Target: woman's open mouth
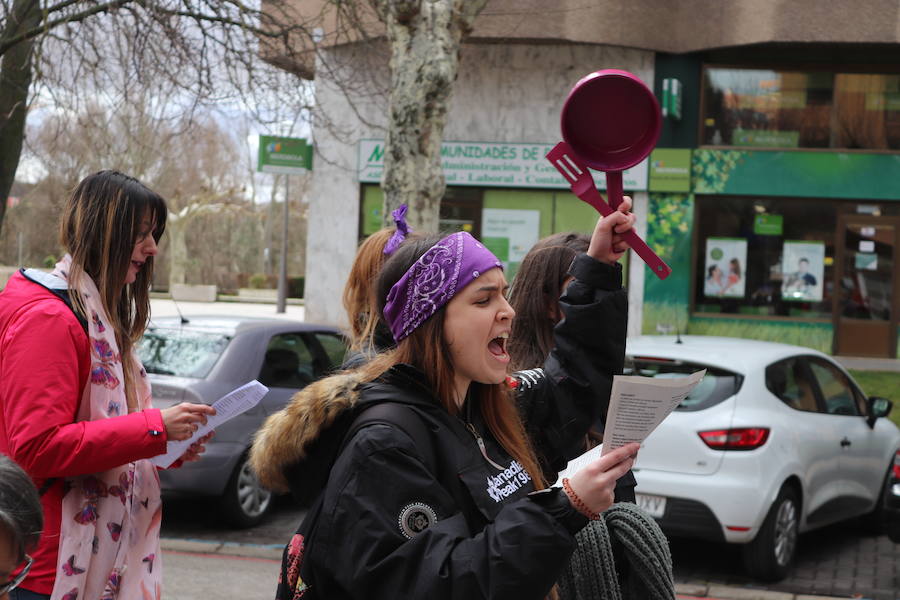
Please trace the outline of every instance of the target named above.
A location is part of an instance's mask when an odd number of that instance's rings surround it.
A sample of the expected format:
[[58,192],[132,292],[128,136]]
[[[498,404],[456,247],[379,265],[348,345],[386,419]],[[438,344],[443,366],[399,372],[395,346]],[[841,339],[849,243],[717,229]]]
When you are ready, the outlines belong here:
[[504,362],[508,362],[510,358],[506,350],[506,344],[509,337],[509,332],[504,332],[490,341],[488,345],[488,349],[495,358]]

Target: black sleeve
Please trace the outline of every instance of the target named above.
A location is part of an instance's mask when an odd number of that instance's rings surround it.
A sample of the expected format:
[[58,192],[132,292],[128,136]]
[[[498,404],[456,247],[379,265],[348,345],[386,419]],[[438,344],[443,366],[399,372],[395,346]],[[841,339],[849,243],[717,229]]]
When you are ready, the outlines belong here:
[[567,461],[585,451],[585,434],[592,425],[606,415],[614,375],[623,371],[627,322],[627,295],[622,286],[622,268],[620,264],[609,265],[596,260],[583,253],[572,262],[569,272],[574,278],[558,302],[564,318],[554,327],[555,345],[541,369],[516,373],[518,404],[528,433],[531,438],[546,475],[552,483],[557,472],[565,468]]
[[[383,598],[476,600],[483,598],[543,599],[564,569],[574,547],[574,534],[586,523],[557,489],[507,503],[481,531],[472,531],[450,495],[431,474],[405,434],[387,425],[375,424],[358,432],[337,461],[327,487],[323,510],[315,542],[309,550],[319,597],[379,599]],[[426,528],[408,538],[401,524],[401,515],[408,515],[418,511],[419,523],[430,522]]]

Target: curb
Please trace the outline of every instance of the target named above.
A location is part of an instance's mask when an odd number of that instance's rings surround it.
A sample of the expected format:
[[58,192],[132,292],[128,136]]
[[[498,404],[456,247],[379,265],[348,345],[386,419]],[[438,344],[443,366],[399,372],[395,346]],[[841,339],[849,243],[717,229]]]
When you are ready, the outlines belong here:
[[233,556],[247,558],[257,558],[281,561],[284,547],[283,545],[249,544],[190,539],[172,538],[161,538],[161,549],[165,551],[198,554],[217,554],[225,556]]
[[[846,600],[846,598],[828,596],[797,594],[700,582],[675,583],[676,597],[680,600]],[[234,543],[194,539],[168,538],[163,537],[160,545],[163,551],[197,554],[216,555],[263,559],[281,561],[283,552],[283,545],[238,543]]]
[[790,593],[759,589],[723,585],[704,582],[675,583],[676,597],[680,600],[846,600],[847,597],[839,597]]

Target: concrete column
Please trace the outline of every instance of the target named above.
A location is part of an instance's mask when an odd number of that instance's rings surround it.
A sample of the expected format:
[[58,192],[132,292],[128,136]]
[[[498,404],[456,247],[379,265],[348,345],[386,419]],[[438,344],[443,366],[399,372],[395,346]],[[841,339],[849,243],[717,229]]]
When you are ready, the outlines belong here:
[[[643,311],[644,285],[646,270],[644,261],[632,251],[630,250],[628,280],[628,300],[629,304],[627,333],[628,337],[640,335],[642,329]],[[637,218],[635,229],[639,236],[646,241],[647,228],[648,192],[635,192],[633,196],[633,211]]]

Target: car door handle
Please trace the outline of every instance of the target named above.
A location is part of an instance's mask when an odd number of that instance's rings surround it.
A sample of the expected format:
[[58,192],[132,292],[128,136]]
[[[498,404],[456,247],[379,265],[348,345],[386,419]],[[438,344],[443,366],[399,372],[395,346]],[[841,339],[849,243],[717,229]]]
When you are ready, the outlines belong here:
[[844,437],[841,441],[840,443],[841,447],[845,447],[853,445],[852,444],[852,442],[846,437]]

